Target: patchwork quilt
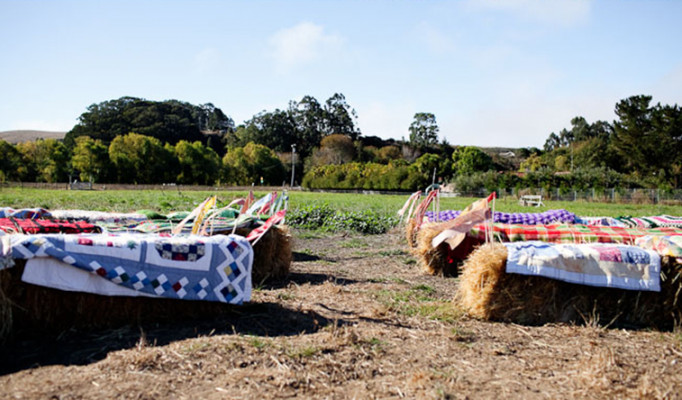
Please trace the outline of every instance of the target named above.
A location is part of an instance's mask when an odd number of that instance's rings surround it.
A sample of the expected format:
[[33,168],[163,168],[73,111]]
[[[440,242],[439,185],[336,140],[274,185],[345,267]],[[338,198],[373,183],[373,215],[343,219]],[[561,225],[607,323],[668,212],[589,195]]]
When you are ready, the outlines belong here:
[[235,235],[218,235],[209,237],[195,236],[173,236],[126,234],[99,234],[57,235],[44,234],[40,235],[9,235],[9,255],[16,259],[31,259],[37,257],[50,257],[61,262],[88,272],[127,288],[147,294],[177,299],[212,301],[239,304],[250,300],[252,286],[251,277],[253,251],[249,242],[243,237]]
[[635,244],[639,247],[656,251],[660,256],[668,256],[676,258],[679,263],[682,258],[682,236],[646,236],[636,239]]
[[[593,226],[576,224],[528,225],[493,224],[493,233],[498,240],[504,242],[539,241],[557,243],[620,243],[633,245],[637,238],[649,235],[660,236],[682,236],[682,229],[669,227],[650,229],[615,227]],[[485,224],[479,224],[470,231],[470,236],[481,240],[485,239]]]
[[626,224],[616,218],[610,217],[577,217],[575,223],[577,224],[588,225],[609,226],[626,227]]
[[572,283],[592,286],[647,291],[660,291],[660,257],[655,251],[627,245],[595,243],[591,244],[553,244],[535,241],[518,243],[506,243],[508,254],[506,272],[527,275],[540,276]]

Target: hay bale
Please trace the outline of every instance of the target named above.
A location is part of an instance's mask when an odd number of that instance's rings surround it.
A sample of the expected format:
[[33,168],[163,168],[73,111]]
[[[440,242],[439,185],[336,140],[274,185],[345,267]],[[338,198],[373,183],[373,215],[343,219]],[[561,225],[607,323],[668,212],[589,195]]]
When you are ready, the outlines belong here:
[[414,219],[409,219],[405,227],[405,233],[408,245],[412,249],[417,248],[417,236],[418,232],[416,228],[416,223]]
[[680,296],[682,289],[682,266],[669,257],[662,258],[661,292],[636,291],[578,285],[542,277],[507,274],[505,270],[507,255],[506,248],[501,244],[487,244],[474,251],[462,267],[459,289],[454,301],[470,316],[481,319],[535,325],[553,322],[563,322],[597,324],[601,326],[644,326],[662,329],[672,329],[682,321],[682,306]]
[[478,239],[467,236],[460,244],[457,248],[451,250],[448,244],[444,242],[434,249],[431,244],[434,237],[438,235],[443,229],[443,223],[428,223],[423,225],[416,235],[416,245],[410,250],[419,261],[422,271],[427,274],[432,275],[457,276],[459,272],[459,268],[463,260],[478,246],[483,243]]
[[[292,249],[292,239],[288,227],[284,226],[275,226],[267,231],[263,237],[253,246],[254,256],[252,271],[252,280],[255,286],[269,279],[282,279],[288,276],[293,258]],[[245,236],[252,230],[247,228],[240,228],[235,232],[240,235]]]
[[9,279],[10,277],[8,268],[0,271],[0,342],[1,344],[11,331],[13,323],[12,312],[12,302],[6,293],[9,285]]
[[21,280],[26,260],[16,260],[16,266],[0,272],[0,286],[10,310],[9,317],[3,315],[3,329],[0,341],[20,336],[25,331],[52,333],[59,333],[72,328],[79,329],[100,329],[142,324],[181,321],[212,318],[233,313],[235,309],[234,305],[216,302],[178,300],[174,299],[160,298],[114,296],[104,296],[87,293],[64,291],[26,283]]

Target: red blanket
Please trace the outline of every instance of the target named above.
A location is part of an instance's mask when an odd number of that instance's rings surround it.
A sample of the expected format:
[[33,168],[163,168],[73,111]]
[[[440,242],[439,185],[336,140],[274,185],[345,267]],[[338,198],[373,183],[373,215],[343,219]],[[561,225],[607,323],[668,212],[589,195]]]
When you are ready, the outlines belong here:
[[69,234],[82,233],[96,233],[101,231],[99,227],[83,221],[75,221],[71,222],[62,220],[37,219],[33,220],[29,219],[18,219],[10,217],[11,218],[0,218],[0,230],[7,233],[23,233],[27,234],[50,233],[65,233]]

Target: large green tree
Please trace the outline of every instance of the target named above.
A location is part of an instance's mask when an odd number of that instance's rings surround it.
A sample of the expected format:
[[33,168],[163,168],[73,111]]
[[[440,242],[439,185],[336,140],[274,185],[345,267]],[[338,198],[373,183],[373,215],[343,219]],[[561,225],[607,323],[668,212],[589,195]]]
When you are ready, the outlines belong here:
[[108,180],[110,167],[108,148],[98,139],[93,139],[88,136],[77,137],[73,153],[71,163],[74,170],[79,172],[81,181],[99,182]]
[[19,172],[22,165],[22,155],[16,147],[10,143],[4,140],[0,140],[0,154],[3,154],[0,158],[0,182],[9,181],[18,181],[22,179],[22,177]]
[[175,147],[175,155],[178,160],[179,168],[180,172],[177,178],[177,183],[190,184],[211,185],[220,177],[221,167],[221,162],[219,157],[215,151],[209,147],[204,146],[201,142],[190,143],[186,141],[179,141]]
[[286,179],[284,166],[280,160],[272,150],[262,145],[251,142],[243,147],[235,147],[229,148],[226,154],[223,158],[223,173],[222,182],[227,184],[242,185],[249,185],[260,182],[261,176],[265,184],[272,185],[280,185]]
[[23,161],[23,165],[19,168],[19,172],[23,180],[29,181],[48,182],[66,182],[68,178],[70,154],[67,148],[62,142],[54,139],[37,139],[39,140],[28,142],[24,142],[17,144],[17,148],[22,155]]
[[478,148],[471,146],[464,146],[456,149],[452,156],[454,173],[459,175],[464,174],[462,175],[470,174],[474,172],[491,170],[494,166],[492,158],[487,154]]
[[424,148],[438,144],[438,136],[439,128],[436,122],[435,114],[429,113],[425,113],[421,112],[414,115],[414,119],[409,128],[409,141],[411,145],[417,148]]
[[116,170],[117,181],[121,183],[134,183],[145,184],[171,182],[175,181],[178,162],[171,147],[166,147],[156,138],[133,133],[116,137],[109,146],[109,157]]
[[324,130],[326,135],[335,134],[341,134],[346,135],[353,140],[358,139],[361,134],[360,130],[356,127],[357,114],[355,110],[348,105],[344,95],[340,93],[336,93],[326,100],[324,108],[325,116]]
[[75,138],[81,136],[89,136],[93,138],[102,140],[105,145],[109,145],[116,136],[121,136],[130,132],[134,132],[159,139],[164,143],[174,144],[181,140],[193,142],[197,140],[205,141],[202,131],[217,132],[223,134],[234,129],[234,122],[221,111],[210,103],[198,106],[176,100],[158,101],[153,101],[132,97],[123,97],[118,99],[106,101],[92,105],[79,117],[79,121],[65,136],[65,143],[70,147],[75,146]]

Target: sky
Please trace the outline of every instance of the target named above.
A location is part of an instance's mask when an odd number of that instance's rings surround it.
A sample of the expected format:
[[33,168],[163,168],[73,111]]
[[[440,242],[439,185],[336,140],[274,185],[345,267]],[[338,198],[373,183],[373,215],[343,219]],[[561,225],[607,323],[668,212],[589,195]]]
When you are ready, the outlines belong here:
[[419,1],[392,0],[210,1],[151,0],[69,1],[0,0],[0,130],[69,131],[89,105],[129,95],[156,101],[174,99],[195,104],[213,103],[239,125],[263,110],[287,109],[289,102],[310,94],[322,103],[338,92],[358,114],[357,124],[364,136],[400,139],[409,137],[409,127],[418,112],[434,113],[442,138],[451,144],[490,147],[542,147],[549,134],[568,128],[573,117],[613,122],[616,102],[634,95],[651,95],[653,104],[682,104],[682,1],[503,0]]

